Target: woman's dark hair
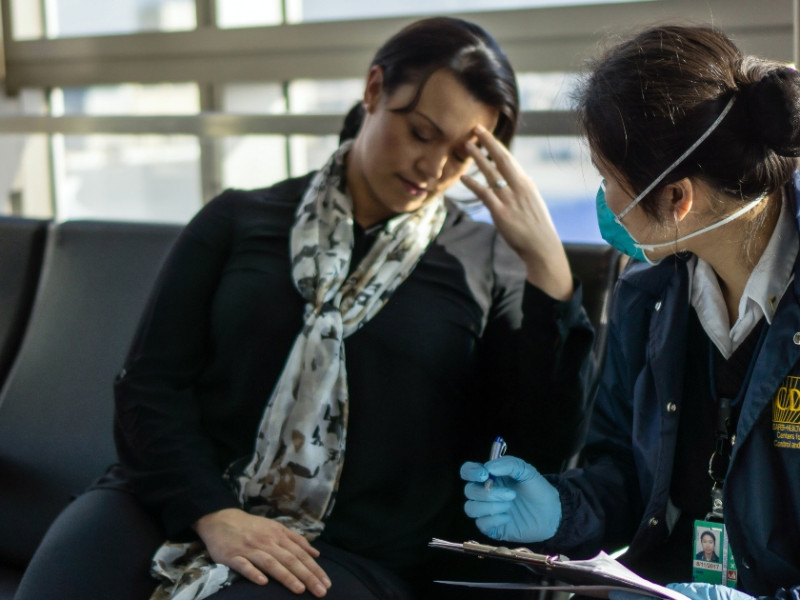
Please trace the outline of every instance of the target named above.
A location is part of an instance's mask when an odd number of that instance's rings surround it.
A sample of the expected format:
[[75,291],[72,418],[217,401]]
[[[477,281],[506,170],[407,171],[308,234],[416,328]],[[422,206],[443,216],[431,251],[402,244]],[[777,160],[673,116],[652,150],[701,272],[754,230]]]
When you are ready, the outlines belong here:
[[709,530],[705,530],[707,531],[702,532],[701,537],[700,535],[701,542],[704,537],[709,536],[711,537],[715,544],[716,544],[716,538],[713,532]]
[[580,122],[595,159],[618,174],[631,188],[632,193],[639,194],[682,154],[688,150],[719,116],[732,97],[734,102],[729,112],[710,136],[660,182],[641,203],[650,215],[659,216],[653,200],[662,187],[685,177],[697,177],[730,196],[750,200],[765,192],[771,193],[790,180],[795,164],[793,157],[800,155],[800,77],[796,71],[779,64],[744,56],[723,32],[707,26],[662,26],[648,29],[613,48],[597,61],[583,83],[577,97]]
[[[397,111],[408,112],[414,110],[426,82],[433,73],[441,69],[448,69],[457,79],[478,101],[499,111],[499,118],[493,134],[505,145],[509,144],[516,129],[519,110],[518,91],[514,72],[503,51],[492,37],[481,27],[460,19],[444,17],[434,17],[412,23],[393,36],[378,50],[370,66],[380,66],[383,71],[383,90],[390,95],[402,84],[413,82],[418,86],[416,94],[409,104]],[[364,110],[360,101],[346,117],[339,142],[355,137],[364,118]]]

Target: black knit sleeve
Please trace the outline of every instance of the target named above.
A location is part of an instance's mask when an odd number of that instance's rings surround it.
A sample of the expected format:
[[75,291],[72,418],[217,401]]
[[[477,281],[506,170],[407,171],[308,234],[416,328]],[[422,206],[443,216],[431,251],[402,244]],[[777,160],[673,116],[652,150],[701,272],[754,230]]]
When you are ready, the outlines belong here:
[[160,274],[142,318],[125,365],[115,383],[115,435],[119,457],[136,494],[145,505],[158,513],[170,536],[177,535],[202,515],[237,504],[232,492],[225,486],[213,447],[202,425],[200,409],[193,392],[193,385],[205,365],[211,341],[210,326],[211,303],[233,241],[232,199],[224,195],[207,204],[188,225],[179,237]]
[[499,408],[497,430],[502,433],[509,445],[509,452],[526,460],[543,472],[559,472],[567,459],[579,448],[585,427],[587,396],[592,367],[590,355],[594,332],[581,304],[581,285],[576,280],[574,295],[567,301],[557,301],[526,281],[521,262],[500,237],[496,234],[493,262],[495,281],[492,309],[484,337],[486,396],[495,399]]

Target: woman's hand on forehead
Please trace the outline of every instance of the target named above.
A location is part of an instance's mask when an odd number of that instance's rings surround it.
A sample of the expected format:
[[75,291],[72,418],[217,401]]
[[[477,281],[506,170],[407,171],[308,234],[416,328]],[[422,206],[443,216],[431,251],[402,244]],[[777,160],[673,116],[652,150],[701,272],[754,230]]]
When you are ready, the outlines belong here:
[[486,185],[468,175],[461,176],[462,181],[486,206],[499,233],[525,263],[528,281],[556,299],[566,300],[571,297],[573,289],[572,277],[566,255],[547,208],[535,184],[527,175],[508,149],[484,127],[480,125],[475,128],[476,142],[468,141],[465,147],[485,178]]

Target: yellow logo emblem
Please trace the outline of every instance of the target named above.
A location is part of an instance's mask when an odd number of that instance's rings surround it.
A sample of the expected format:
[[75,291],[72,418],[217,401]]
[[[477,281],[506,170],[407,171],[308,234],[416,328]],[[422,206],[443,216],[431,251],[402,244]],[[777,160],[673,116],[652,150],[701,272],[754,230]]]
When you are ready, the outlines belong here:
[[787,448],[800,449],[800,377],[788,376],[773,397],[772,408],[772,426],[774,434],[774,446],[778,448]]

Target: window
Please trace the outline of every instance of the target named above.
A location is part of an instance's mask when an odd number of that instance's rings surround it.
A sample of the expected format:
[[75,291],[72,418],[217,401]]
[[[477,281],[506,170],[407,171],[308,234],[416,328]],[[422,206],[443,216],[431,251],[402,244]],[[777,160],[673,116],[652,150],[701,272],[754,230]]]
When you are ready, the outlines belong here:
[[281,0],[216,0],[216,13],[218,26],[224,28],[248,27],[281,24],[284,20]]
[[85,0],[51,0],[41,3],[45,8],[45,19],[41,18],[40,3],[27,0],[12,0],[12,10],[15,39],[36,39],[41,37],[43,22],[45,37],[52,38],[120,34],[150,31],[177,31],[193,29],[197,26],[195,0],[117,0],[102,2],[93,2]]
[[[288,173],[285,140],[283,136],[273,135],[250,135],[246,136],[224,137],[221,141],[221,188],[261,188],[285,178]],[[227,113],[242,114],[282,114],[286,112],[286,102],[283,86],[279,84],[242,83],[225,85],[222,90],[222,110]]]
[[[98,217],[114,219],[184,222],[201,207],[200,172],[200,156],[198,139],[191,136],[168,136],[145,133],[140,135],[113,135],[105,134],[67,135],[57,134],[53,136],[52,151],[56,198],[56,217],[61,220]],[[100,86],[54,90],[51,99],[51,108],[56,115],[82,115],[105,116],[111,115],[194,114],[200,110],[197,88],[194,84],[168,84],[152,85],[126,84],[117,86]]]
[[[571,99],[583,61],[609,31],[672,18],[699,22],[711,20],[733,32],[745,52],[791,61],[793,40],[791,7],[787,2],[760,4],[744,0],[727,0],[714,6],[713,16],[706,4],[677,0],[635,0],[611,3],[606,0],[410,0],[399,4],[349,0],[120,0],[98,4],[89,0],[1,0],[12,36],[4,41],[6,94],[0,99],[0,212],[67,218],[85,217],[185,221],[206,201],[226,187],[258,188],[321,166],[336,146],[343,116],[361,97],[364,73],[378,43],[414,16],[438,14],[472,14],[495,35],[518,69],[523,120],[511,150],[540,188],[563,240],[599,241],[593,205],[598,179],[575,127]],[[468,199],[472,193],[464,188],[451,190],[454,196]]]
[[[53,209],[50,191],[49,146],[49,136],[38,133],[0,135],[0,204],[0,214],[23,214],[33,217],[47,218],[52,215]],[[40,117],[46,114],[46,103],[44,93],[38,90],[25,90],[16,97],[10,98],[0,95],[0,118],[9,117],[14,119],[30,117]]]
[[[274,25],[283,22],[289,23],[331,21],[372,18],[460,13],[491,10],[522,9],[537,7],[598,4],[608,0],[407,0],[403,2],[377,2],[369,0],[283,0],[284,7],[276,0],[215,0],[220,27],[236,27],[260,25]],[[631,2],[644,0],[621,0]]]
[[[224,138],[222,148],[222,187],[256,188],[268,185],[290,176],[299,176],[322,165],[338,145],[338,135],[298,135],[280,136],[249,135],[235,138]],[[290,82],[285,86],[267,83],[231,84],[224,86],[222,107],[225,112],[243,114],[312,114],[323,113],[342,116],[361,98],[363,82],[359,79],[340,80],[299,80]]]
[[587,148],[580,138],[574,137],[539,138],[527,136],[520,136],[514,140],[513,148],[515,156],[527,173],[535,182],[547,205],[559,236],[565,241],[602,242],[596,218],[595,198],[600,178],[591,162]]

